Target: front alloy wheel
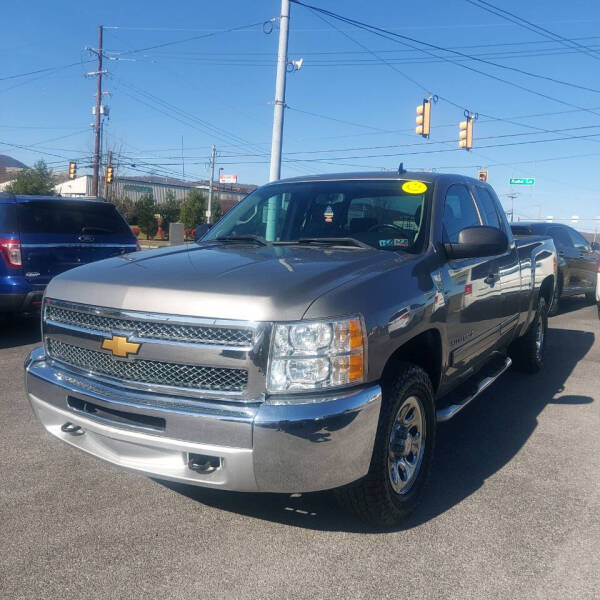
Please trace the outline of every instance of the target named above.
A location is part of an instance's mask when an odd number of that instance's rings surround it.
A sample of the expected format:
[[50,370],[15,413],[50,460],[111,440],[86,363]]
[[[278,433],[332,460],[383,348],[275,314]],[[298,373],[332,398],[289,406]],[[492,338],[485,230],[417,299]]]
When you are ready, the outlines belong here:
[[421,400],[416,396],[409,396],[401,405],[397,413],[392,429],[388,445],[388,468],[392,489],[398,494],[405,494],[409,492],[418,476],[424,453],[426,433]]

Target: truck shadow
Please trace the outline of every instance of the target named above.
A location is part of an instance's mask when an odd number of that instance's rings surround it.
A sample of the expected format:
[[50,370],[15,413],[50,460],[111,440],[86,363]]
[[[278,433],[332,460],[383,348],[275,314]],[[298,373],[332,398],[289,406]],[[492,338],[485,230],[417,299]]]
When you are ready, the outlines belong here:
[[[594,398],[587,396],[561,395],[565,382],[578,362],[587,354],[594,342],[594,334],[590,332],[552,328],[549,338],[544,372],[536,376],[524,375],[511,371],[504,376],[453,420],[439,427],[434,463],[429,483],[421,505],[398,530],[409,529],[430,521],[459,503],[479,489],[487,479],[506,465],[525,444],[537,426],[537,417],[549,403],[573,405],[590,404]],[[372,533],[380,531],[363,523],[337,506],[332,492],[287,495],[279,494],[256,494],[227,492],[168,482],[160,482],[176,492],[214,508],[293,526],[318,530]]]

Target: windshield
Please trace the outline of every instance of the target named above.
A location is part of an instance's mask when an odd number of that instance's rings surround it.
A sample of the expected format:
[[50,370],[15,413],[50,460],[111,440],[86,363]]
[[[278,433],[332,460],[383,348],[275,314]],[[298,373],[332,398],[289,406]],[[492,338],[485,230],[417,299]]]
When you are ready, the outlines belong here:
[[[400,180],[347,180],[288,183],[266,185],[251,193],[245,200],[235,207],[214,227],[203,237],[202,241],[228,237],[255,237],[268,243],[291,243],[309,239],[334,238],[352,238],[377,249],[419,251],[423,246],[427,231],[426,225],[431,192],[425,184]],[[422,193],[412,193],[416,188]]]

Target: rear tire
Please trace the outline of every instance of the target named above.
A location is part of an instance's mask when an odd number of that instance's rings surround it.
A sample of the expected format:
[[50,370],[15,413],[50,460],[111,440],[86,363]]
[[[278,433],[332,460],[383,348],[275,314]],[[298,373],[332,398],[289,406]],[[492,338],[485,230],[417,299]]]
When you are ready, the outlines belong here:
[[537,310],[533,321],[524,335],[513,342],[510,348],[509,353],[513,361],[514,367],[520,371],[532,374],[537,373],[543,366],[546,344],[548,319],[546,302],[544,298],[540,296]]
[[363,520],[380,527],[390,527],[400,524],[414,509],[420,500],[430,471],[435,443],[436,423],[433,388],[430,379],[423,369],[410,363],[401,363],[395,378],[384,386],[382,407],[369,472],[364,478],[336,491],[340,504]]
[[548,307],[547,316],[551,317],[555,316],[558,312],[560,303],[560,299],[562,288],[560,278],[558,282],[554,287],[553,295],[550,302],[550,306]]

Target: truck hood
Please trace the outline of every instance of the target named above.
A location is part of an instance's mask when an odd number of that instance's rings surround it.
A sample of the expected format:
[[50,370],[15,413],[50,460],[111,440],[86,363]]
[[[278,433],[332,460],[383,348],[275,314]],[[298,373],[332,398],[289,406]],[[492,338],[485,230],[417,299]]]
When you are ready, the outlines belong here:
[[314,300],[336,287],[373,271],[386,269],[409,258],[405,254],[368,249],[295,246],[257,246],[241,244],[196,244],[130,254],[79,267],[64,273],[52,280],[47,289],[47,297],[105,307],[211,318],[259,321],[300,319]]

